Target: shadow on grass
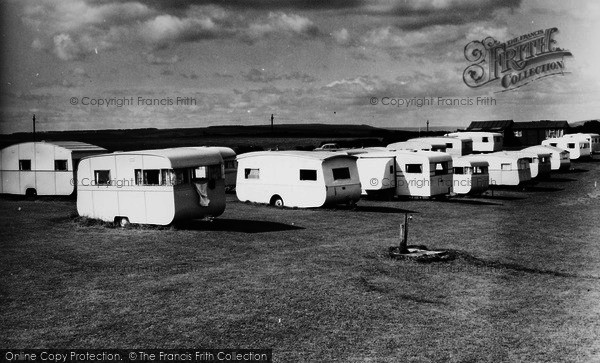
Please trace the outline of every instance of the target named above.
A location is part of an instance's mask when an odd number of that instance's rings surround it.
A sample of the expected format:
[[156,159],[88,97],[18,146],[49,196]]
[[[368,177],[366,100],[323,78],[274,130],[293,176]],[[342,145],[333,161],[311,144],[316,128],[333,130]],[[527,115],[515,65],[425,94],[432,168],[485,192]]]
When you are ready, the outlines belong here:
[[66,195],[37,196],[14,195],[12,194],[0,194],[0,200],[13,201],[28,201],[33,202],[37,201],[42,202],[50,202],[61,201],[76,202],[76,194]]
[[530,186],[532,187],[528,187],[524,190],[527,192],[555,192],[564,190],[564,188],[547,187],[537,186]]
[[550,178],[545,180],[545,181],[550,182],[570,182],[577,181],[577,179],[567,178],[558,178],[552,177]]
[[251,220],[229,219],[219,219],[221,218],[211,221],[195,220],[177,223],[173,224],[173,228],[180,230],[218,231],[223,231],[245,233],[259,233],[274,232],[296,230],[301,230],[306,228],[277,222]]
[[480,198],[485,199],[496,200],[509,201],[513,201],[526,199],[526,197],[505,196],[502,195],[485,195]]
[[471,205],[486,205],[501,206],[504,204],[498,203],[494,203],[482,200],[465,199],[457,198],[449,198],[451,199],[440,200],[440,202]]
[[567,173],[572,174],[585,173],[590,171],[586,169],[573,168],[575,169],[572,169]]
[[383,206],[357,206],[355,210],[356,212],[377,213],[389,213],[391,214],[396,213],[401,214],[408,213],[413,214],[417,214],[420,212],[415,211],[398,208],[389,207]]

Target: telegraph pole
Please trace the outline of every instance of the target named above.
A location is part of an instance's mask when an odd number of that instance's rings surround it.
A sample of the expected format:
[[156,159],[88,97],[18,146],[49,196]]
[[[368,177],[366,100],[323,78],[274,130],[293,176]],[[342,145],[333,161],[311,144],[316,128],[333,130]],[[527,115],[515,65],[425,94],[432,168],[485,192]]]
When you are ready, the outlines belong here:
[[33,128],[33,140],[35,143],[36,139],[36,118],[34,113],[32,118]]
[[271,114],[271,134],[273,134],[274,122],[274,114]]
[[427,133],[429,133],[429,121],[428,119],[426,123],[427,125]]

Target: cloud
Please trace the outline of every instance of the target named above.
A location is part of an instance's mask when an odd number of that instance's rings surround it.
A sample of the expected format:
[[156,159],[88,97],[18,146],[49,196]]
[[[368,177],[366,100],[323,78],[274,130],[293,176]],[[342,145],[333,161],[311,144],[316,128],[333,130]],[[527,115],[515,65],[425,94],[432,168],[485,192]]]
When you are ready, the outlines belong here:
[[401,29],[410,30],[416,30],[434,25],[463,24],[475,22],[492,18],[497,10],[506,9],[517,9],[520,5],[522,0],[507,0],[503,1],[491,0],[408,0],[400,2],[391,2],[383,0],[379,0],[365,5],[365,11],[375,15],[382,15],[387,14],[395,18],[395,26]]
[[205,5],[217,5],[233,9],[262,10],[296,9],[305,10],[316,9],[316,10],[339,9],[350,9],[359,7],[366,1],[360,0],[329,0],[325,1],[319,0],[232,0],[225,1],[219,0],[149,0],[148,2],[153,7],[165,10],[176,11],[186,10],[192,6]]
[[195,18],[179,18],[175,16],[166,14],[168,15],[160,15],[144,23],[140,29],[140,33],[146,42],[157,45],[164,45],[170,42],[177,41],[191,41],[215,38],[219,36],[219,31],[218,27],[210,17],[202,16]]
[[[58,58],[66,61],[81,60],[100,51],[142,43],[151,49],[165,48],[185,42],[196,42],[214,39],[227,39],[232,38],[252,43],[273,36],[298,37],[314,37],[320,34],[317,26],[307,17],[279,11],[275,12],[248,14],[240,11],[240,6],[219,7],[208,2],[193,3],[184,1],[175,2],[169,6],[166,2],[151,2],[144,4],[135,1],[125,2],[103,1],[94,3],[76,0],[53,1],[49,0],[24,0],[23,22],[41,35],[30,43],[33,49],[51,52]],[[148,64],[168,64],[171,59],[160,59],[146,56]]]
[[252,23],[244,32],[247,39],[253,41],[275,34],[299,35],[303,36],[312,37],[319,35],[319,31],[316,25],[308,18],[293,14],[290,15],[280,12],[275,13],[271,11],[265,21]]
[[331,36],[332,36],[336,43],[343,45],[348,45],[350,42],[350,35],[347,29],[346,28],[342,28],[342,29],[332,32]]
[[310,83],[315,81],[315,78],[307,74],[296,71],[290,73],[284,74],[271,74],[263,70],[253,68],[247,72],[242,74],[243,79],[249,82],[266,83],[282,80],[288,80],[299,81],[305,83]]
[[177,63],[179,60],[179,56],[175,55],[169,58],[166,58],[158,56],[152,53],[144,53],[143,55],[146,62],[147,63],[153,65],[167,65]]

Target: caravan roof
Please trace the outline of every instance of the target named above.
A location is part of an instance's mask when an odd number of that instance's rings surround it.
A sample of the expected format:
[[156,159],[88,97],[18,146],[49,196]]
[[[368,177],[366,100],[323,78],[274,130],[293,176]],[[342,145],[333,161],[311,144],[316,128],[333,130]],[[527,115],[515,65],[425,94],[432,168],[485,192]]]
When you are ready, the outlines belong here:
[[51,141],[50,143],[64,148],[75,151],[88,151],[92,152],[99,151],[106,151],[106,149],[98,146],[82,142],[74,141]]
[[555,152],[557,153],[561,153],[565,152],[568,153],[568,151],[558,147],[556,147],[549,145],[533,145],[535,146],[531,146],[524,149],[522,150],[525,151],[530,150],[530,151],[546,153],[551,153]]
[[437,146],[445,150],[446,144],[444,143],[436,143],[424,141],[416,140],[408,140],[410,141],[398,142],[387,145],[387,150],[407,150],[424,151],[428,151],[432,149]]
[[397,156],[423,156],[428,158],[432,162],[442,162],[452,160],[451,156],[444,152],[424,151],[402,150],[398,150],[393,153]]
[[110,154],[105,154],[102,156],[121,155],[147,155],[163,157],[169,160],[172,168],[181,168],[192,167],[200,165],[208,165],[219,164],[223,162],[223,160],[219,151],[192,147],[183,147],[181,148],[175,148],[155,150],[147,150],[123,152],[117,152]]
[[236,154],[234,150],[228,147],[218,146],[200,146],[198,147],[190,147],[192,148],[202,150],[218,150],[221,155],[223,159],[232,158],[236,157]]
[[106,149],[98,146],[87,143],[75,141],[40,141],[36,142],[24,142],[16,144],[11,145],[6,148],[13,147],[18,145],[33,144],[31,143],[38,144],[46,144],[58,146],[66,149],[74,151],[95,152],[105,152]]
[[461,157],[454,157],[453,160],[453,166],[456,167],[472,166],[475,167],[485,167],[489,166],[489,162],[482,160],[484,159],[471,158],[467,158],[463,156],[459,156]]
[[288,151],[260,151],[247,153],[238,155],[237,158],[241,159],[249,157],[266,156],[284,156],[301,158],[317,160],[324,161],[329,159],[340,158],[351,158],[356,159],[356,157],[348,154],[344,152],[337,152],[315,151],[301,151],[292,150]]

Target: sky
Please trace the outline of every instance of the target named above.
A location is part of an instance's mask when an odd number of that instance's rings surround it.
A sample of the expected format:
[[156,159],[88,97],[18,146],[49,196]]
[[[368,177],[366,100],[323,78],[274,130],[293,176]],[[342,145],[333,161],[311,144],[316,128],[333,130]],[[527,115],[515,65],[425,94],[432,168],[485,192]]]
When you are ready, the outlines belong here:
[[[116,1],[112,0],[1,0],[0,133],[30,132],[32,115],[36,114],[38,131],[101,129],[170,128],[268,124],[273,113],[276,124],[324,123],[331,124],[364,124],[379,127],[409,128],[431,126],[465,127],[473,120],[511,119],[519,122],[544,119],[574,122],[600,118],[600,48],[596,39],[600,36],[600,2],[591,0],[568,1],[490,0],[195,0]],[[502,43],[528,33],[556,27],[555,45],[573,55],[564,59],[564,72],[503,93],[498,82],[470,89],[463,80],[463,71],[472,64],[465,57],[465,45],[491,37]],[[494,101],[477,104],[477,97]],[[431,101],[418,107],[418,99]]]

